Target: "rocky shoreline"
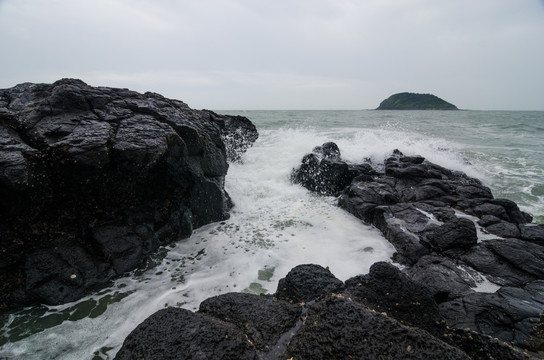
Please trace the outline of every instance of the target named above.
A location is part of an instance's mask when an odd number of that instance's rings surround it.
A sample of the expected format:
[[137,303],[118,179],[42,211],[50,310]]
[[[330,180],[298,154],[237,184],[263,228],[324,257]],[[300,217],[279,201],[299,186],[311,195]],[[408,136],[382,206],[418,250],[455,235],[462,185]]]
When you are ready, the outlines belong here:
[[[512,201],[494,198],[490,189],[465,174],[444,168],[417,156],[406,156],[396,150],[382,165],[367,161],[354,165],[343,160],[337,144],[325,143],[303,158],[300,167],[293,171],[292,181],[320,194],[338,196],[338,205],[366,223],[376,226],[395,248],[394,265],[382,261],[371,266],[369,274],[356,276],[343,282],[319,265],[306,264],[295,267],[279,283],[275,294],[262,296],[231,292],[205,300],[197,313],[178,308],[164,308],[146,319],[126,339],[115,359],[180,359],[328,359],[337,358],[394,359],[535,359],[544,357],[544,226],[538,225]],[[76,300],[112,279],[134,269],[162,245],[190,236],[194,228],[228,218],[232,203],[223,186],[229,162],[237,161],[259,136],[257,130],[248,118],[192,109],[182,102],[153,93],[141,94],[124,89],[93,87],[75,79],[64,79],[52,84],[23,84],[0,91],[0,238],[0,309],[41,303],[58,304]]]
[[343,161],[336,143],[325,143],[304,157],[301,166],[293,171],[292,180],[318,193],[339,196],[339,206],[366,222],[375,225],[397,249],[394,259],[398,266],[382,262],[374,264],[367,275],[359,275],[342,282],[326,269],[312,264],[297,266],[280,282],[274,295],[261,296],[238,293],[230,293],[204,300],[197,313],[177,308],[164,309],[149,317],[127,337],[115,359],[149,358],[280,359],[522,359],[540,359],[544,353],[544,227],[531,223],[532,219],[509,200],[493,198],[491,191],[476,179],[429,162],[419,156],[406,156],[397,150],[382,164],[351,164]]
[[245,117],[219,115],[211,111],[190,109],[185,103],[153,93],[140,94],[126,89],[92,87],[79,80],[64,79],[51,84],[26,83],[0,91],[0,214],[0,309],[19,305],[46,304],[59,304],[76,300],[98,286],[137,267],[161,245],[190,236],[194,228],[228,218],[231,201],[223,186],[229,161],[235,161],[259,137],[255,126]]
[[373,265],[369,274],[355,277],[343,283],[326,269],[316,265],[298,265],[280,282],[274,296],[237,293],[230,293],[210,298],[202,302],[196,313],[180,308],[167,308],[156,312],[139,325],[126,339],[115,359],[119,360],[139,358],[153,359],[363,359],[531,359],[539,356],[514,347],[507,343],[469,328],[463,329],[447,326],[429,289],[417,283],[393,265],[382,262]]

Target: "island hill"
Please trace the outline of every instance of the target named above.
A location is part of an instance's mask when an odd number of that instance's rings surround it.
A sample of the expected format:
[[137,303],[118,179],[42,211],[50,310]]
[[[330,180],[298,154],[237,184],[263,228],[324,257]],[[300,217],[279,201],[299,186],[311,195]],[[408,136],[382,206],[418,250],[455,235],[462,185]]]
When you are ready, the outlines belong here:
[[432,94],[423,94],[405,92],[401,93],[395,94],[382,101],[376,110],[459,110],[456,106]]

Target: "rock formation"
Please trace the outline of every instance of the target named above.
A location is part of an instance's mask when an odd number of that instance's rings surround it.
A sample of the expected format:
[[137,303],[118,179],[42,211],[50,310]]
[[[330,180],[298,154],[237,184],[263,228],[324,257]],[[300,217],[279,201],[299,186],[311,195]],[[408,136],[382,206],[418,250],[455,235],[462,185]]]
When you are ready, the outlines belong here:
[[502,342],[470,330],[450,328],[445,324],[432,295],[427,288],[416,283],[394,266],[386,263],[374,264],[368,275],[355,277],[343,283],[327,270],[317,265],[302,265],[295,267],[280,283],[274,297],[239,293],[229,293],[204,300],[197,313],[178,308],[169,308],[158,311],[136,327],[126,339],[115,360],[140,358],[153,359],[294,359],[456,359],[530,359],[528,355]]
[[[489,188],[463,173],[449,170],[427,161],[421,156],[406,156],[397,150],[382,164],[373,164],[373,169],[353,177],[339,198],[339,205],[365,222],[376,226],[397,250],[393,259],[407,267],[406,274],[430,290],[439,307],[440,314],[452,326],[459,328],[469,327],[485,335],[492,336],[524,348],[542,350],[542,335],[539,331],[543,324],[541,317],[544,312],[543,288],[544,284],[544,226],[531,223],[531,216],[519,210],[518,206],[510,200],[494,198]],[[345,178],[315,178],[316,171],[304,173],[316,182],[326,179],[329,188],[346,182]],[[476,293],[473,289],[488,282],[500,289],[492,293]],[[295,172],[304,172],[305,160]],[[338,151],[334,161],[343,164]]]
[[127,337],[115,359],[160,359],[166,354],[176,359],[205,358],[286,359],[539,359],[544,352],[544,227],[531,223],[531,217],[509,200],[494,198],[490,190],[475,179],[429,162],[419,156],[406,156],[397,150],[382,164],[348,164],[342,160],[338,146],[327,142],[304,157],[301,166],[293,171],[292,179],[313,191],[329,195],[340,194],[339,205],[364,221],[377,226],[397,250],[394,259],[404,270],[383,261],[372,265],[368,274],[356,276],[343,282],[321,266],[308,264],[295,267],[279,283],[275,294],[261,296],[237,293],[224,294],[205,300],[196,313],[176,308],[162,310],[149,317]]
[[190,109],[185,103],[153,93],[140,94],[129,90],[89,86],[80,80],[64,79],[51,84],[23,84],[0,91],[0,229],[2,235],[0,245],[0,306],[39,303],[56,304],[76,300],[92,288],[135,268],[161,245],[189,236],[193,228],[228,218],[231,202],[223,186],[229,160],[236,161],[258,136],[256,129],[248,119]]

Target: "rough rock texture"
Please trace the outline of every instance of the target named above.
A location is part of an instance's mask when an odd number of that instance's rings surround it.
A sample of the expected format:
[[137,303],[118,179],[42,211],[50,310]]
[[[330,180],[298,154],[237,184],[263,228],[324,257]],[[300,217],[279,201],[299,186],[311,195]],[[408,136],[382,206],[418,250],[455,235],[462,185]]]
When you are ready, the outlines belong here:
[[148,318],[135,329],[126,339],[120,351],[116,355],[115,359],[122,360],[146,359],[150,360],[179,359],[255,359],[255,349],[253,345],[243,332],[234,325],[200,314],[195,314],[187,310],[176,308],[169,308],[158,311]]
[[472,268],[464,266],[460,266],[458,262],[438,255],[428,255],[419,259],[419,261],[406,272],[409,277],[418,283],[425,286],[430,290],[433,297],[438,304],[449,299],[449,300],[471,293],[477,285],[476,280],[483,280],[482,276]]
[[[406,156],[396,149],[382,166],[374,164],[375,174],[362,178],[354,177],[339,198],[339,206],[367,223],[375,225],[396,248],[394,260],[406,266],[405,273],[414,282],[427,289],[426,301],[431,299],[438,304],[438,310],[427,304],[422,310],[408,306],[398,293],[393,305],[390,300],[394,292],[389,289],[403,288],[397,284],[394,276],[381,276],[377,284],[385,293],[377,293],[370,285],[376,283],[374,273],[348,280],[346,292],[358,299],[365,299],[367,305],[377,310],[386,309],[387,313],[405,323],[412,321],[395,313],[412,316],[423,313],[428,316],[416,320],[436,319],[437,314],[450,326],[460,329],[470,328],[483,336],[491,336],[532,351],[544,351],[542,333],[544,312],[539,285],[544,279],[544,253],[542,225],[531,224],[532,217],[521,211],[515,203],[506,199],[495,199],[490,189],[482,185],[480,181],[460,172],[450,170],[427,161],[422,156]],[[326,181],[322,186],[332,188],[341,187],[345,180],[326,176],[315,178],[314,182]],[[442,325],[437,328],[431,326],[434,320],[430,320],[429,324],[411,323],[434,334],[442,329]],[[406,292],[419,293],[412,283]],[[363,291],[353,284],[367,284]],[[387,273],[385,266],[379,265],[380,273]],[[338,149],[335,161],[342,162]],[[478,287],[489,293],[475,293]],[[426,302],[416,300],[421,307]]]
[[516,286],[520,286],[531,281],[544,279],[544,247],[517,239],[490,239],[492,240],[483,241],[468,251],[464,252],[459,255],[459,259],[473,268],[485,274],[488,279],[499,285]]
[[428,288],[412,280],[392,265],[382,262],[372,264],[369,274],[356,276],[346,281],[346,292],[351,298],[364,304],[379,312],[384,312],[404,324],[421,328],[433,333],[437,333],[436,329],[437,325],[442,319],[439,313],[437,305],[431,293]]
[[[356,277],[347,281],[345,286],[327,270],[317,265],[298,265],[282,280],[274,297],[232,293],[221,295],[205,300],[196,314],[180,309],[168,309],[159,311],[140,324],[126,339],[115,359],[156,358],[187,359],[190,352],[194,354],[192,358],[232,359],[236,358],[267,359],[469,359],[487,360],[530,359],[528,355],[508,345],[473,331],[450,328],[446,326],[428,289],[416,283],[396,268],[386,263],[376,263],[368,275]],[[293,303],[279,296],[279,290],[289,294],[303,294],[304,303]],[[337,292],[330,293],[320,284],[324,279],[326,284],[341,285]],[[219,330],[224,332],[223,340],[218,334]],[[233,349],[240,351],[238,355],[233,354]]]
[[339,195],[342,191],[355,177],[366,178],[376,174],[373,168],[368,164],[353,165],[341,160],[341,155],[338,147],[335,143],[329,142],[313,149],[312,153],[303,157],[301,166],[293,170],[291,177],[293,182],[301,185],[310,190],[326,195]]
[[542,326],[541,319],[544,306],[544,281],[538,280],[527,284],[521,288],[503,287],[494,293],[474,293],[440,304],[440,310],[448,324],[460,328],[469,328],[524,348],[542,350],[543,337],[534,336],[539,325]]
[[468,355],[460,350],[449,345],[420,329],[407,327],[387,316],[373,311],[362,305],[340,296],[326,298],[327,299],[312,306],[309,311],[305,323],[292,340],[284,358],[309,359],[390,359],[471,359]]
[[279,299],[295,303],[300,302],[307,302],[318,298],[321,296],[340,291],[343,287],[343,283],[339,280],[327,269],[310,264],[305,265],[298,265],[289,272],[286,277],[279,281],[276,296]]
[[209,298],[200,304],[199,313],[203,313],[234,324],[239,328],[243,330],[257,350],[267,352],[276,352],[281,346],[280,337],[296,326],[303,309],[300,305],[277,300],[269,296],[261,296],[257,298],[252,294],[236,293],[229,293],[224,295]]
[[191,109],[181,101],[168,99],[154,93],[139,94],[130,90],[88,86],[80,80],[64,79],[52,84],[23,84],[0,91],[0,210],[0,308],[14,303],[27,304],[40,302],[57,304],[77,299],[89,289],[136,267],[160,245],[189,236],[193,228],[227,218],[231,202],[222,185],[228,168],[227,159],[239,160],[239,152],[244,150],[257,138],[257,131],[247,119]]
[[258,137],[258,132],[254,124],[248,119],[242,116],[234,116],[218,114],[209,110],[203,110],[209,114],[211,119],[220,126],[222,138],[225,144],[227,159],[230,161],[234,161],[238,162],[242,160],[242,155],[251,147]]

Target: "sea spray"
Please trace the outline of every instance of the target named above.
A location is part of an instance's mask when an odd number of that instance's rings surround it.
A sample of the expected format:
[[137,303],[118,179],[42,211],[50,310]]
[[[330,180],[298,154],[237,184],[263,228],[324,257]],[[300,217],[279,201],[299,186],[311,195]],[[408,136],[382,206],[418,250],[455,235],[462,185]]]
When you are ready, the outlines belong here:
[[317,146],[329,141],[337,142],[344,159],[357,163],[368,158],[377,166],[396,148],[408,155],[420,155],[435,163],[480,179],[491,188],[495,196],[510,198],[542,222],[544,211],[544,113],[490,112],[467,111],[449,112],[425,111],[249,111],[241,113],[256,123],[261,137],[245,155],[241,164],[231,164],[225,186],[235,204],[229,221],[211,224],[196,230],[192,237],[160,250],[140,269],[114,282],[109,286],[76,302],[54,307],[35,307],[4,315],[2,319],[0,357],[34,359],[111,359],[129,333],[149,315],[166,306],[178,306],[193,310],[207,297],[231,291],[243,291],[255,293],[273,293],[279,280],[296,264],[314,263],[326,266],[343,281],[356,274],[365,274],[374,261],[389,260],[394,250],[375,229],[366,225],[337,207],[335,198],[316,196],[289,181],[291,170],[299,164],[303,156]]
[[[42,330],[17,342],[5,344],[4,350],[13,355],[22,353],[27,358],[48,358],[71,359],[82,358],[93,352],[97,358],[110,358],[131,330],[153,312],[167,306],[180,306],[194,311],[205,298],[231,291],[241,291],[255,293],[274,293],[279,280],[293,267],[300,264],[313,263],[328,267],[342,280],[361,273],[366,273],[374,262],[389,259],[394,251],[377,230],[363,223],[337,207],[335,198],[317,196],[288,181],[291,170],[314,145],[328,138],[307,130],[288,129],[275,131],[263,131],[260,138],[243,159],[243,164],[231,164],[225,187],[236,204],[228,221],[208,225],[195,231],[192,237],[179,242],[150,261],[154,265],[117,280],[110,288],[72,304],[48,308],[49,313],[73,312],[93,298],[97,302],[119,291],[127,295],[109,304],[100,315],[71,321],[68,314],[56,325]],[[2,330],[8,338],[15,332],[14,325],[25,327],[36,320],[33,314],[24,312]],[[53,338],[57,346],[50,347]]]

